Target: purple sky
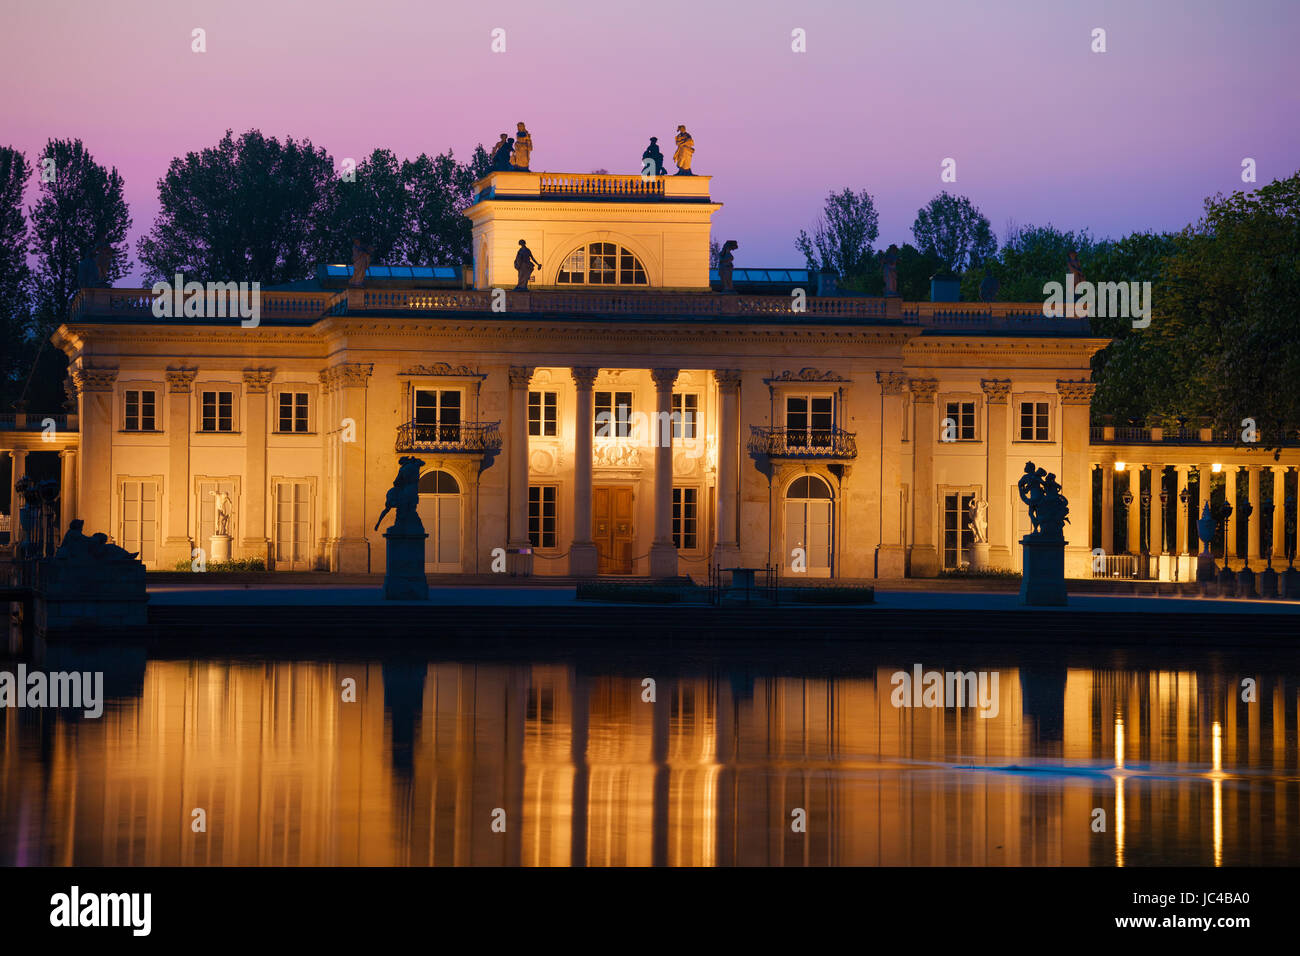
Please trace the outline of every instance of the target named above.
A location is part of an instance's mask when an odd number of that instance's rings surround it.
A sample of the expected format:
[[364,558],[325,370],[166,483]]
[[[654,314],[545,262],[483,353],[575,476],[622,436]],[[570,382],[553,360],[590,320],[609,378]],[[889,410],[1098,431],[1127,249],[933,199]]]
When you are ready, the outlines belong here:
[[[945,188],[971,197],[1002,237],[1008,221],[1090,228],[1099,236],[1178,227],[1198,216],[1204,196],[1239,189],[1242,158],[1256,159],[1260,185],[1300,168],[1300,5],[1293,0],[1156,0],[1101,2],[863,0],[751,0],[727,4],[682,0],[619,4],[572,0],[452,4],[415,0],[111,0],[44,0],[7,5],[0,52],[10,84],[0,138],[34,158],[49,136],[81,138],[99,161],[122,171],[135,224],[131,246],[157,215],[156,183],[172,157],[216,143],[226,128],[309,138],[339,160],[386,146],[402,157],[454,148],[460,158],[524,119],[534,136],[533,170],[637,172],[648,136],[657,135],[669,154],[675,126],[683,122],[696,138],[695,170],[714,176],[715,238],[739,240],[738,266],[801,265],[792,238],[815,220],[828,189],[870,190],[880,213],[880,245],[908,240],[917,208],[938,192],[941,159],[957,159],[957,182]],[[1090,52],[1094,27],[1106,29],[1108,53]],[[207,53],[190,52],[193,28],[207,30]],[[489,51],[494,27],[506,29],[507,53]],[[807,53],[791,52],[791,30],[806,30]]]

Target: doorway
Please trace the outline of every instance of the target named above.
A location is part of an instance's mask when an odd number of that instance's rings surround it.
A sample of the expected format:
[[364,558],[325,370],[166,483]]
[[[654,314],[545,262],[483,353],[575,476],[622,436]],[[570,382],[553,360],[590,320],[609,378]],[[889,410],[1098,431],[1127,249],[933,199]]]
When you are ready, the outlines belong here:
[[448,472],[436,470],[424,473],[420,479],[417,511],[428,536],[425,541],[425,571],[433,573],[457,573],[461,571],[461,545],[462,505],[461,490],[455,477]]
[[634,542],[633,519],[633,488],[625,486],[598,486],[593,488],[593,537],[598,553],[598,574],[631,574],[633,570],[633,550]]
[[830,487],[820,476],[806,474],[796,479],[787,489],[785,504],[785,552],[782,559],[788,568],[795,559],[794,550],[801,548],[807,576],[831,578],[833,563],[833,495]]

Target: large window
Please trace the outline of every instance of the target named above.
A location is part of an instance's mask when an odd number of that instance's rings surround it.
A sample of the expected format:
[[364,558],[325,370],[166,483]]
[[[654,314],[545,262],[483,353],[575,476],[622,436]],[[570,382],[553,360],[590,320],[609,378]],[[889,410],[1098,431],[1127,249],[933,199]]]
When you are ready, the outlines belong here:
[[557,277],[557,284],[586,285],[648,285],[646,270],[637,258],[627,249],[610,242],[595,242],[574,250],[563,262]]
[[557,488],[551,485],[541,486],[529,486],[529,536],[532,546],[536,548],[552,548],[556,547],[557,519],[556,505],[557,497]]
[[139,390],[131,389],[125,391],[125,412],[124,429],[128,431],[154,431],[156,424],[155,408],[156,394],[153,390]]
[[677,439],[694,439],[697,435],[697,427],[699,396],[695,393],[686,393],[674,392],[672,398],[672,438]]
[[201,395],[201,430],[207,432],[229,432],[233,430],[233,391],[203,391]]
[[941,423],[940,437],[941,441],[972,441],[976,439],[976,420],[975,413],[976,403],[971,401],[946,402],[946,409],[945,418],[952,422]]
[[158,502],[158,483],[151,480],[127,480],[121,484],[121,500],[120,543],[128,552],[139,552],[139,560],[151,564],[156,558]]
[[594,395],[595,415],[593,424],[595,437],[627,438],[631,435],[632,392],[628,391],[596,391]]
[[557,393],[553,391],[530,391],[528,401],[528,435],[533,436],[555,436],[557,432]]
[[1046,402],[1040,402],[1022,401],[1020,405],[1020,440],[1045,442],[1049,440],[1050,403]]
[[834,396],[790,395],[786,397],[786,444],[790,447],[823,447],[833,445]]
[[461,425],[462,395],[459,389],[432,389],[422,388],[415,390],[414,420],[417,440],[437,442],[458,442],[461,438]]
[[305,433],[309,431],[308,402],[308,393],[284,391],[279,393],[277,430],[282,433],[289,432]]
[[697,489],[692,487],[674,487],[672,491],[673,499],[672,531],[674,546],[680,550],[694,550],[697,545]]

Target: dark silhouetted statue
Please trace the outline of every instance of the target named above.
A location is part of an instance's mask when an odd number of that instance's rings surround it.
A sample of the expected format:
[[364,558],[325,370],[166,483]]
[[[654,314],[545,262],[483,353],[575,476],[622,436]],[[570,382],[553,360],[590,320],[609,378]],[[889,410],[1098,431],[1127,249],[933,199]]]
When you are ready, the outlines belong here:
[[518,283],[514,291],[527,291],[527,287],[535,267],[540,268],[542,264],[536,260],[526,244],[525,240],[521,239],[519,243],[520,248],[516,255],[514,263],[518,276]]

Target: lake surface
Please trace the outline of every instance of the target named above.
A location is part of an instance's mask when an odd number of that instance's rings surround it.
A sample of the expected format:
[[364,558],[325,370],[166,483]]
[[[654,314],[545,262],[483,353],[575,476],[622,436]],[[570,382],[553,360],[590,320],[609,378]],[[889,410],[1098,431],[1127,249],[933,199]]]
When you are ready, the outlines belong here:
[[[483,654],[427,648],[311,656],[290,649],[263,657],[159,656],[145,650],[52,648],[32,669],[104,671],[108,701],[99,720],[71,710],[0,709],[0,865],[1086,865],[1300,865],[1300,773],[1296,738],[1300,670],[1294,653],[1067,650],[971,647],[767,646],[760,654],[604,648],[578,659],[547,659],[533,643]],[[990,706],[925,706],[925,672],[983,672]],[[900,677],[920,664],[922,688],[900,688]],[[1241,700],[1245,679],[1254,680],[1253,701]],[[905,689],[913,706],[895,706]]]

